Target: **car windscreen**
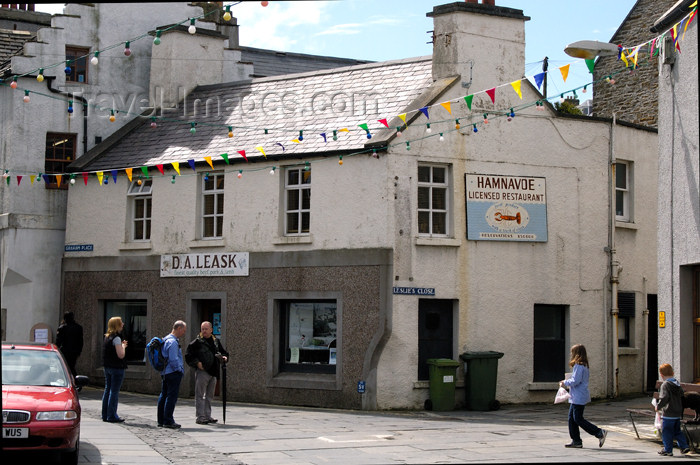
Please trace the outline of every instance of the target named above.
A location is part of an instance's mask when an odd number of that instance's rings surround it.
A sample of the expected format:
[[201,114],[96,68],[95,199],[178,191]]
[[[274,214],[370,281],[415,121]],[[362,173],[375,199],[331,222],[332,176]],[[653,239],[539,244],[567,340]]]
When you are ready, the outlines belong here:
[[10,349],[2,348],[2,385],[11,385],[46,386],[65,387],[69,386],[69,379],[57,353],[49,351]]

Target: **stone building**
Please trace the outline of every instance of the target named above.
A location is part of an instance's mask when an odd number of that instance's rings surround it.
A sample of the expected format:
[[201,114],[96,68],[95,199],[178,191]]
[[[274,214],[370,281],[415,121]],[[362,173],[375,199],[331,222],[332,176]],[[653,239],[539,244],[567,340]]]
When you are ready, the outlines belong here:
[[[631,67],[626,70],[616,56],[603,56],[597,59],[594,70],[594,84],[593,115],[601,117],[612,118],[614,112],[618,119],[652,127],[658,127],[658,57],[649,55],[650,50],[646,48],[641,51],[637,68],[632,71]],[[657,36],[650,30],[656,18],[674,4],[676,0],[638,0],[608,42],[620,45],[633,46],[644,43]],[[610,75],[615,83],[613,84],[604,79]]]
[[[100,382],[99,337],[109,316],[123,315],[131,340],[125,389],[157,393],[160,378],[144,361],[143,347],[148,337],[166,334],[176,319],[185,319],[193,338],[202,320],[210,320],[230,353],[228,398],[241,401],[368,409],[422,408],[429,395],[428,358],[458,359],[464,352],[500,351],[496,397],[501,402],[549,402],[568,368],[569,347],[577,342],[587,345],[592,368],[591,390],[594,398],[644,390],[646,311],[656,294],[656,130],[613,119],[559,115],[547,104],[539,106],[542,95],[524,77],[525,40],[523,11],[486,4],[457,2],[434,7],[428,15],[434,20],[434,56],[197,86],[174,108],[161,108],[154,128],[148,116],[135,120],[69,166],[80,182],[69,189],[66,241],[62,278],[64,306],[70,306],[87,329],[89,353],[79,360],[78,370]],[[163,35],[150,66],[151,86],[173,94],[188,76],[168,54],[187,49],[188,35],[176,30]],[[464,365],[457,368],[457,406],[465,405]],[[616,182],[614,167],[625,172],[624,183]],[[182,387],[191,393],[191,378]]]

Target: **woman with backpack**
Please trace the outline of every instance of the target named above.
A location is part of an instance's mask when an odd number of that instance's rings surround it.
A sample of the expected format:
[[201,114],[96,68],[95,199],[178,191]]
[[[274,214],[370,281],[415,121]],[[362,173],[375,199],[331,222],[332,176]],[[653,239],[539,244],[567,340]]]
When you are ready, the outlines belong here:
[[106,422],[119,423],[125,420],[117,415],[117,410],[119,393],[124,377],[125,370],[127,366],[125,358],[125,352],[128,342],[121,339],[121,332],[124,326],[120,316],[109,318],[107,332],[105,335],[103,346],[103,361],[105,381],[105,388],[102,400],[102,420]]

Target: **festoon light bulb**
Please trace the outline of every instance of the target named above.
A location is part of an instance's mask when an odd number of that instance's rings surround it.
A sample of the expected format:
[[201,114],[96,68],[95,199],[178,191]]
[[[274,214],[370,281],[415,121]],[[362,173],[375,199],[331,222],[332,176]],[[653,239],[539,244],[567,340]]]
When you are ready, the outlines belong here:
[[195,34],[196,32],[195,19],[193,18],[191,19],[190,20],[190,25],[188,28],[188,32],[191,34]]

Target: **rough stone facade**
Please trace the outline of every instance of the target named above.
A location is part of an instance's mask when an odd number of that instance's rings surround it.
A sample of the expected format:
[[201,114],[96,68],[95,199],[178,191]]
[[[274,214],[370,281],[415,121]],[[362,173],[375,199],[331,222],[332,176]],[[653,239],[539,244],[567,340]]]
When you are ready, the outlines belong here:
[[[658,57],[650,57],[649,48],[644,46],[640,51],[637,69],[633,71],[625,71],[624,63],[615,56],[600,57],[595,64],[593,91],[594,89],[593,116],[612,118],[613,111],[617,119],[657,128],[658,122]],[[609,42],[626,46],[636,46],[654,38],[659,34],[650,32],[655,20],[675,4],[677,0],[638,0]],[[612,75],[615,84],[606,81],[605,77]]]

